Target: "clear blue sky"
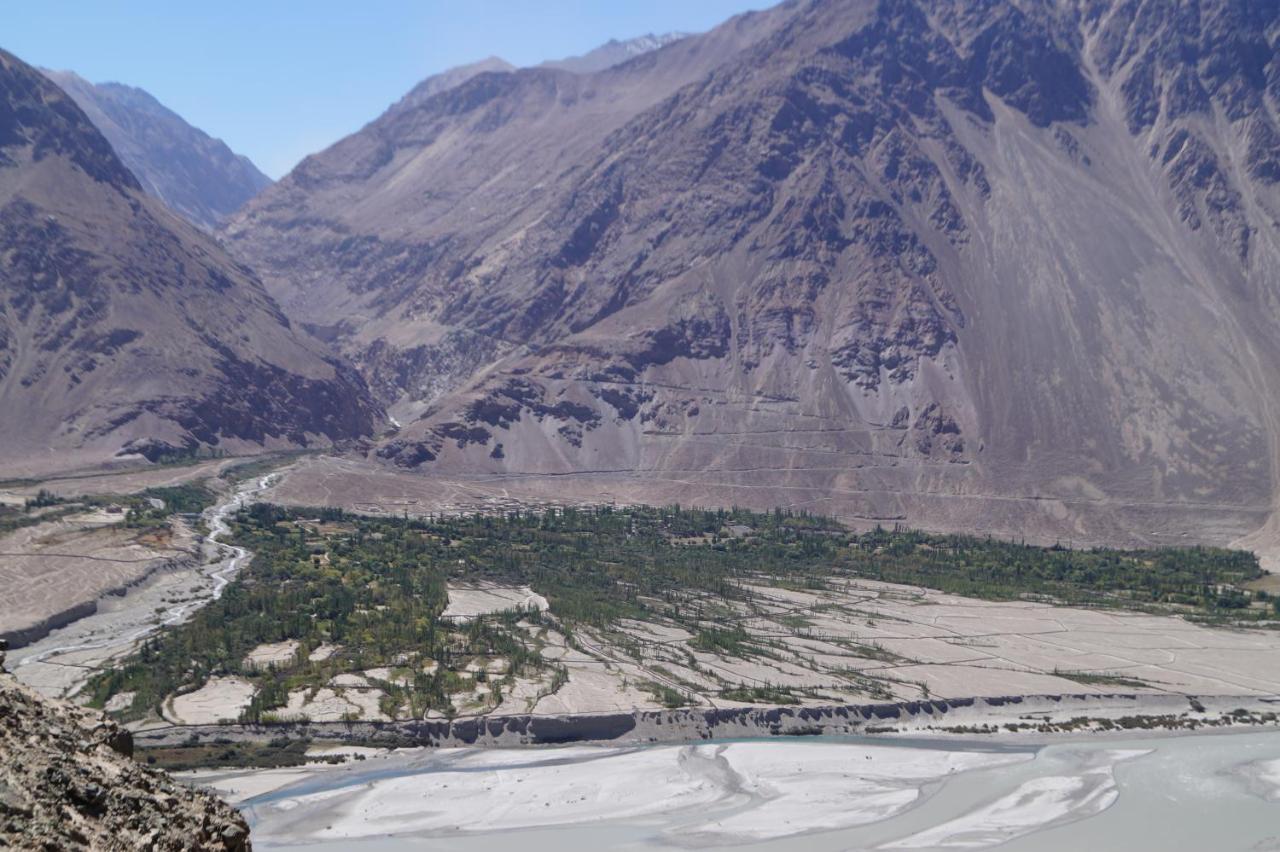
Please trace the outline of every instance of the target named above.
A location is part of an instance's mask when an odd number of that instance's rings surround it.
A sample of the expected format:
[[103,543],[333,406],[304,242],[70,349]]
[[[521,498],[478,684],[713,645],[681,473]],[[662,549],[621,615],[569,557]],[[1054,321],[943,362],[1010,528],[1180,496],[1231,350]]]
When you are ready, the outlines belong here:
[[0,46],[33,65],[74,71],[94,82],[115,81],[142,87],[199,128],[223,139],[273,177],[281,176],[306,154],[319,150],[370,121],[423,77],[495,54],[518,66],[583,53],[612,38],[626,38],[650,32],[703,31],[738,12],[772,5],[776,0],[388,0],[285,2],[278,0],[203,2],[199,0],[121,0],[114,2],[40,0],[36,2],[6,2],[0,16]]

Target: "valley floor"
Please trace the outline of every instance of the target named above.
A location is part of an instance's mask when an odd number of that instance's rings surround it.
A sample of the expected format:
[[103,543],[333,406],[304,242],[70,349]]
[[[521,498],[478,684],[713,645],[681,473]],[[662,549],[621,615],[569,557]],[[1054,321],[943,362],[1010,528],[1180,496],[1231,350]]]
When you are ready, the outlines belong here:
[[[18,530],[0,541],[0,547],[13,548],[0,555],[0,630],[31,633],[9,656],[9,666],[22,681],[49,696],[74,697],[93,675],[110,667],[136,649],[142,640],[164,627],[182,622],[216,596],[247,558],[244,552],[198,535],[187,520],[174,520],[168,528],[127,529],[124,513],[111,511],[83,512]],[[194,476],[216,472],[216,468],[202,465],[179,472],[157,470],[153,476],[131,474],[59,481],[68,495],[78,495],[86,484],[123,495],[144,488],[179,484]],[[215,522],[267,483],[253,479],[224,496],[221,503],[206,515]]]
[[[921,473],[920,484],[882,479],[880,467],[857,468],[750,465],[693,469],[618,470],[602,462],[600,469],[565,472],[476,473],[445,470],[404,471],[356,457],[316,454],[294,464],[264,499],[283,505],[339,507],[369,515],[397,516],[465,512],[500,512],[536,506],[631,505],[737,506],[767,512],[777,507],[831,516],[854,528],[901,524],[948,532],[1018,539],[1047,546],[1060,541],[1083,547],[1189,546],[1195,543],[1243,547],[1256,551],[1267,569],[1280,571],[1280,522],[1270,524],[1271,506],[1147,501],[1081,494],[1070,487],[1059,493],[1029,471],[1022,485],[988,486]],[[702,440],[738,442],[750,437],[705,435]],[[944,475],[962,466],[941,464]]]
[[[200,760],[219,766],[219,752],[293,739],[307,762],[273,769],[214,769],[185,774],[188,782],[211,785],[247,812],[259,848],[403,849],[600,848],[902,849],[939,848],[1075,849],[1068,839],[1089,834],[1148,846],[1145,831],[1164,832],[1163,849],[1214,848],[1203,824],[1185,825],[1184,809],[1212,807],[1236,820],[1237,836],[1267,843],[1280,790],[1280,631],[1198,623],[1186,617],[1024,600],[990,601],[833,572],[818,588],[767,573],[734,575],[722,596],[701,588],[673,589],[632,617],[569,626],[529,584],[449,576],[439,624],[456,637],[490,621],[542,661],[517,672],[509,657],[470,649],[448,655],[452,714],[403,715],[411,707],[388,699],[441,664],[408,650],[360,667],[344,643],[252,642],[234,671],[172,695],[136,728],[143,758],[199,739]],[[247,552],[216,543],[211,564],[158,574],[10,658],[19,677],[49,693],[71,692],[168,618],[180,619],[216,593]],[[290,667],[325,677],[291,685],[269,725],[233,725],[254,699],[260,674]],[[74,535],[121,537],[115,519],[70,515],[18,530],[37,546],[73,540],[56,525],[76,524]],[[279,499],[293,480],[254,476],[205,515],[215,534],[242,499]],[[500,736],[436,737],[434,749],[371,747],[406,732],[493,726]],[[291,520],[280,527],[312,544],[352,533],[357,523]],[[518,731],[548,719],[565,738],[608,742],[531,750],[509,746],[548,741]],[[514,508],[521,500],[459,492],[435,509]],[[622,736],[594,736],[593,726],[630,718],[634,727]],[[60,563],[44,561],[68,588],[96,596]],[[316,547],[307,559],[325,567],[338,551]],[[761,735],[818,731],[829,736],[759,740]],[[881,718],[865,710],[876,702],[899,709]],[[837,709],[864,707],[856,724]],[[395,516],[395,508],[369,505],[366,512]],[[123,692],[109,710],[129,706]],[[489,749],[451,748],[466,741]]]
[[[686,706],[718,709],[766,705],[813,706],[976,696],[1127,693],[1161,695],[1263,696],[1280,694],[1280,631],[1206,626],[1180,616],[1054,605],[1030,600],[988,601],[914,587],[835,574],[822,588],[797,588],[765,575],[734,581],[744,594],[726,598],[693,589],[672,590],[678,606],[648,606],[646,616],[566,629],[541,595],[524,586],[450,578],[442,621],[463,632],[472,619],[515,607],[540,611],[545,617],[508,624],[512,636],[546,662],[512,677],[502,656],[464,656],[453,665],[452,712],[464,716],[589,714]],[[157,610],[184,609],[209,597],[215,584],[209,565],[183,572],[169,572],[101,605],[97,613],[12,656],[22,678],[51,692],[70,692],[101,662],[130,648],[138,631],[161,620]],[[391,720],[383,708],[388,689],[417,677],[402,666],[382,664],[328,674],[328,680],[294,690],[277,713],[281,719],[320,722]],[[235,719],[255,695],[244,675],[227,675],[169,700],[151,725],[207,725]],[[160,471],[73,480],[73,494],[90,482],[125,490],[180,480],[184,473]],[[280,477],[245,484],[266,500],[280,499],[303,473],[337,462],[305,458]],[[246,674],[292,663],[298,643],[267,644],[250,651],[244,662]],[[67,568],[43,561],[47,574],[92,599],[94,589]],[[63,540],[56,530],[77,517],[17,531],[42,543]],[[312,662],[343,657],[342,645],[322,645],[308,650]],[[446,499],[440,508],[456,512],[467,508],[462,493]],[[104,655],[100,646],[117,633],[123,643]],[[200,464],[184,474],[205,477],[216,470]],[[109,524],[93,536],[121,535]],[[358,500],[359,482],[342,500]],[[12,594],[21,594],[25,584],[11,583]],[[239,498],[232,498],[219,511],[225,514]],[[444,717],[434,709],[425,718]]]

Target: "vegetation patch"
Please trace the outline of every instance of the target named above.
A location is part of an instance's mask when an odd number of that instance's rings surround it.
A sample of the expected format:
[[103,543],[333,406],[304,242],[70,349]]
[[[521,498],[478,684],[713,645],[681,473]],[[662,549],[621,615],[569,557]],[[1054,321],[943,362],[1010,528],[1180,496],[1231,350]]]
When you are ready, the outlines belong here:
[[[1137,550],[1043,548],[968,536],[941,536],[900,529],[854,533],[831,519],[801,513],[642,507],[544,510],[413,519],[356,517],[336,509],[290,509],[258,503],[230,518],[234,540],[256,554],[250,566],[187,623],[157,634],[121,667],[95,677],[89,688],[97,707],[121,692],[135,693],[123,716],[135,718],[158,711],[167,696],[199,687],[215,676],[240,676],[253,683],[256,692],[243,720],[268,721],[296,715],[299,695],[314,696],[339,676],[386,668],[375,709],[396,719],[494,710],[519,678],[551,680],[553,690],[564,683],[565,671],[541,656],[540,625],[553,626],[574,646],[578,635],[613,637],[623,655],[641,664],[650,657],[677,660],[682,652],[699,671],[693,650],[726,658],[789,660],[786,643],[760,639],[748,624],[768,615],[755,588],[813,590],[861,579],[883,580],[994,600],[1035,598],[1059,603],[1169,612],[1262,625],[1274,620],[1274,599],[1244,587],[1263,573],[1252,553],[1212,548]],[[513,610],[481,616],[462,625],[443,618],[449,582],[529,587],[550,602],[550,613]],[[617,629],[622,619],[675,626],[694,637],[687,642],[648,643]],[[259,669],[243,662],[254,647],[288,641],[299,643],[294,658]],[[730,687],[723,696],[753,703],[796,703],[795,692],[772,687]],[[859,656],[893,665],[911,661],[873,643],[833,639]],[[197,508],[211,497],[197,485],[163,490],[165,506]],[[779,628],[807,636],[818,608],[776,615]],[[887,696],[885,677],[842,673],[848,684],[875,697]],[[1060,673],[1079,682],[1135,687],[1146,683],[1114,674]],[[689,696],[654,677],[646,687],[668,707],[687,703]],[[505,659],[501,672],[482,671],[487,660]],[[339,650],[311,659],[321,645]]]
[[651,681],[645,681],[638,684],[640,688],[648,692],[666,708],[673,709],[690,705],[692,702],[689,696],[670,686]]
[[299,766],[311,762],[341,762],[342,758],[308,758],[306,752],[310,744],[307,740],[279,738],[266,743],[250,742],[216,742],[174,746],[141,748],[136,755],[136,760],[170,771],[205,769],[254,767],[265,768]]
[[1090,685],[1118,686],[1136,688],[1151,688],[1152,684],[1141,679],[1103,672],[1099,673],[1055,669],[1053,673],[1055,676]]
[[722,690],[719,695],[727,700],[745,703],[776,705],[796,705],[801,702],[788,688],[768,685],[758,686],[739,685],[734,687]]
[[199,514],[216,502],[217,495],[205,486],[193,482],[175,486],[147,488],[138,495],[150,505],[150,501],[157,500],[163,503],[163,508],[153,508],[153,511],[164,513]]

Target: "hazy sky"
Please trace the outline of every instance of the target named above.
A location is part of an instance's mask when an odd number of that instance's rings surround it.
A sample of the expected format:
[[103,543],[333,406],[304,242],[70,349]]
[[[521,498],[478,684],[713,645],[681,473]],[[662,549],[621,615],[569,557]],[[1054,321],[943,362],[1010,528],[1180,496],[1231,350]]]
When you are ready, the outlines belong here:
[[775,0],[363,0],[359,2],[258,0],[254,1],[120,0],[116,2],[44,0],[32,3],[6,3],[0,18],[0,46],[35,66],[72,70],[93,82],[116,81],[144,88],[195,126],[223,139],[273,177],[281,176],[306,154],[319,150],[373,118],[425,76],[495,54],[518,66],[583,53],[611,38],[626,38],[651,32],[701,31],[742,10],[771,6]]

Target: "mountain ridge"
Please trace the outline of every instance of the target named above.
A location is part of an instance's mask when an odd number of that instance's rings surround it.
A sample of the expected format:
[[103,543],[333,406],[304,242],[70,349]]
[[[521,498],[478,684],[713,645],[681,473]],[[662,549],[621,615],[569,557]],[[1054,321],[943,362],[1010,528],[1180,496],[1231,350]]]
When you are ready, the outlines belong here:
[[660,34],[649,33],[645,35],[626,39],[611,39],[606,43],[583,54],[558,60],[548,60],[536,66],[571,71],[575,73],[592,73],[604,70],[687,37],[689,33],[672,31]]
[[1158,3],[815,0],[748,16],[595,74],[563,76],[540,70],[476,79],[339,145],[250,205],[228,228],[229,245],[257,266],[287,306],[304,305],[305,321],[328,326],[404,427],[375,451],[377,461],[433,474],[567,475],[612,470],[716,503],[811,505],[848,518],[903,520],[928,526],[1128,541],[1189,526],[1213,541],[1232,540],[1264,523],[1277,495],[1276,347],[1274,271],[1280,268],[1276,185],[1277,15],[1263,5],[1212,0],[1166,16]]
[[[500,227],[530,192],[537,193],[539,179],[552,175],[642,106],[704,72],[721,55],[734,51],[771,25],[778,13],[748,13],[691,51],[686,39],[595,75],[581,75],[554,69],[532,68],[501,74],[481,74],[433,96],[415,111],[393,108],[359,132],[304,160],[275,188],[242,211],[221,230],[229,248],[250,262],[293,316],[324,335],[347,336],[338,326],[353,326],[368,310],[359,302],[383,280],[402,281],[425,270],[438,244],[470,242]],[[470,364],[467,349],[505,349],[504,341],[486,341],[460,329],[466,345],[440,347],[400,339],[388,349],[389,339],[370,332],[362,342],[369,348],[360,356],[382,365],[370,368],[374,388],[385,388],[401,373],[409,382],[442,374],[463,376],[473,365],[451,370],[459,362]],[[419,193],[402,176],[425,158],[413,150],[424,143],[444,160],[429,165],[445,178],[426,192]],[[300,233],[345,256],[342,265],[331,270],[312,249],[295,254],[289,250]],[[529,120],[556,139],[531,151],[519,134],[491,132],[500,127],[519,128]],[[342,183],[374,179],[377,195],[352,205]],[[448,128],[453,116],[462,117],[494,143],[470,147],[463,128]],[[310,194],[332,194],[333,212],[298,214]],[[336,272],[342,288],[312,288],[310,278]],[[459,206],[459,200],[479,189],[486,203]],[[379,220],[371,230],[359,224],[368,209]],[[519,173],[509,165],[515,158],[523,163]],[[389,293],[381,295],[384,305],[395,301]],[[662,66],[656,65],[657,54],[667,54]],[[348,276],[376,283],[346,282]],[[654,73],[633,73],[647,65]]]
[[221,141],[192,126],[143,89],[118,83],[90,83],[71,71],[46,71],[42,72],[71,96],[108,140],[122,161],[139,179],[145,190],[192,223],[209,230],[272,182],[245,156],[236,154]]
[[327,445],[371,434],[379,416],[360,378],[322,344],[294,328],[248,269],[232,260],[211,238],[148,195],[83,112],[63,90],[11,54],[0,52],[0,231],[0,455],[10,471],[64,468],[130,454],[155,459],[206,450]]

